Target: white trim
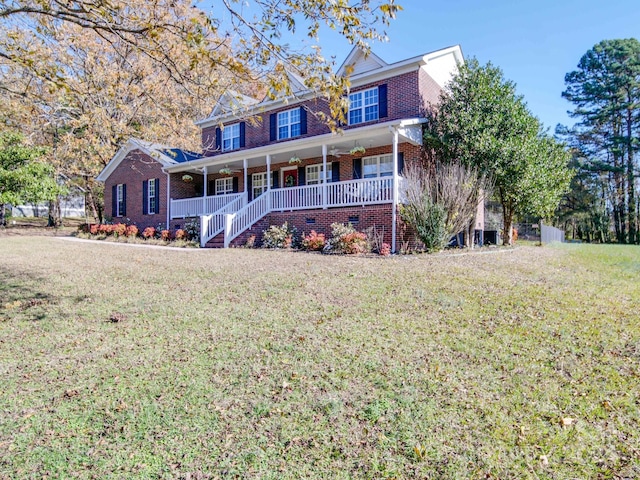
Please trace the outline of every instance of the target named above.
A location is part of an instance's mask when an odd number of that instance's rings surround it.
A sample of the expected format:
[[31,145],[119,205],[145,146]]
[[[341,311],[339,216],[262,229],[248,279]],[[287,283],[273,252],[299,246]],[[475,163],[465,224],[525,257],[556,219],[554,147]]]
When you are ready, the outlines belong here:
[[[291,139],[297,137],[301,135],[301,107],[297,107],[282,111],[276,113],[276,126],[277,140],[284,140]],[[298,121],[294,123],[291,121],[292,113],[298,110]],[[287,127],[287,135],[280,137],[280,131],[281,127]],[[283,117],[286,113],[287,123],[280,124],[281,114]],[[298,125],[298,133],[293,136],[292,130],[295,125]]]
[[[235,192],[233,192],[233,177],[223,177],[219,178],[216,178],[214,182],[214,194],[217,195],[231,194]],[[219,184],[223,186],[223,189],[219,189]]]
[[[375,87],[365,89],[349,93],[348,97],[349,107],[347,115],[348,125],[351,126],[379,120],[379,108],[380,104],[379,87],[375,85]],[[366,108],[374,106],[375,104],[375,118],[366,119]],[[367,93],[375,91],[376,102],[374,103],[366,104]],[[358,109],[361,113],[360,121],[351,123],[351,113],[357,111]],[[355,99],[355,97],[359,97],[359,107],[355,108],[352,108],[352,103]]]
[[378,68],[383,68],[389,65],[372,51],[367,52],[358,46],[355,46],[347,56],[338,70],[337,73],[338,76],[345,76],[347,66],[351,65],[355,66],[360,59],[359,57],[366,59],[371,59],[375,61],[379,66]]
[[[240,146],[241,135],[240,122],[236,122],[225,126],[221,129],[220,141],[221,139],[220,147],[222,152],[229,152],[235,150],[239,150]],[[225,149],[225,140],[229,141],[229,147]],[[234,147],[234,140],[237,139],[238,145],[237,147]],[[229,132],[229,138],[225,138],[225,132]],[[237,131],[237,135],[234,135],[236,129]]]

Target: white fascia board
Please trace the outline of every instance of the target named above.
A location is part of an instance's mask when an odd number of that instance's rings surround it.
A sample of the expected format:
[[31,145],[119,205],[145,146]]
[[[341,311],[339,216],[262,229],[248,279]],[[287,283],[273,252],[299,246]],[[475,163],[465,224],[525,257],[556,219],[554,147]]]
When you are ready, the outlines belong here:
[[379,129],[379,134],[388,134],[390,128],[406,128],[419,125],[427,121],[422,118],[411,118],[413,119],[395,120],[342,131],[341,135],[332,132],[312,137],[307,137],[267,146],[253,148],[204,158],[165,167],[164,171],[172,173],[208,166],[221,165],[242,161],[243,159],[259,157],[269,155],[273,156],[305,148],[314,148],[337,141],[356,140],[362,137],[369,137]]

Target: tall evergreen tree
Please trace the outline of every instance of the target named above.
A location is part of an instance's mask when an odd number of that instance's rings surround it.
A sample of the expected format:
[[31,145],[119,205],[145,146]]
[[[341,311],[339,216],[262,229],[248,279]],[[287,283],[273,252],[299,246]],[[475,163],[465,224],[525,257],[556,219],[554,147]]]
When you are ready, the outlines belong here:
[[570,115],[579,120],[572,132],[584,154],[599,160],[605,168],[601,171],[610,173],[610,180],[612,220],[618,243],[638,243],[640,239],[638,228],[637,191],[637,154],[639,143],[638,137],[640,130],[640,41],[633,39],[604,40],[585,53],[578,65],[578,69],[567,74],[565,78],[566,88],[562,95],[575,105]]
[[532,115],[522,97],[517,95],[514,83],[505,79],[501,70],[490,64],[482,67],[476,59],[471,59],[462,67],[441,95],[438,109],[430,118],[425,133],[425,143],[428,151],[434,154],[436,162],[458,161],[475,168],[493,179],[496,194],[503,210],[504,244],[512,244],[512,226],[516,217],[527,214],[547,219],[551,217],[562,196],[567,190],[572,174],[567,165],[570,156],[564,147],[546,134],[537,118]]

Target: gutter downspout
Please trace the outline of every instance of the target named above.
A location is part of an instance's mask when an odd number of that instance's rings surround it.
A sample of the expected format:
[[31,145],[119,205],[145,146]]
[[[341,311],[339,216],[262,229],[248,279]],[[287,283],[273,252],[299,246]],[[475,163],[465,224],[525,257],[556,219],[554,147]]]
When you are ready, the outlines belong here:
[[166,198],[167,196],[166,217],[166,228],[169,229],[171,214],[171,202],[172,200],[170,194],[171,185],[170,180],[170,174],[167,172],[164,173],[167,175],[167,191]]

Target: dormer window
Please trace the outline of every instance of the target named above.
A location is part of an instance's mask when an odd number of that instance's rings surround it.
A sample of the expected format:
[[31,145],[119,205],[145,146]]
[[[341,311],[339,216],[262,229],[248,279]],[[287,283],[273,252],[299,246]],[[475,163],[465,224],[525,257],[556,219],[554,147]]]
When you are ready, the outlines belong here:
[[240,123],[235,123],[237,124],[228,125],[223,129],[222,134],[222,152],[227,151],[234,150],[240,148]]
[[378,120],[379,116],[378,101],[378,87],[373,88],[358,92],[353,93],[349,95],[350,108],[349,109],[349,125]]
[[277,113],[278,136],[278,140],[286,139],[295,137],[301,135],[301,121],[300,108],[297,108]]

